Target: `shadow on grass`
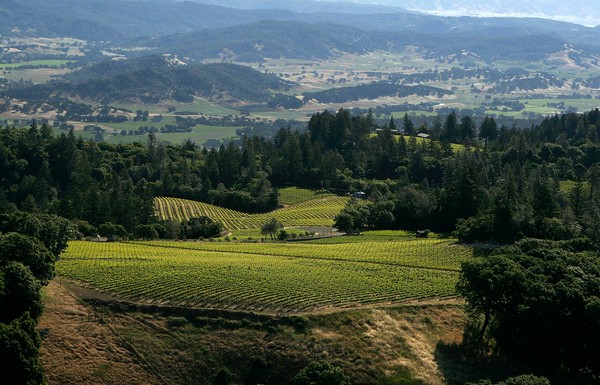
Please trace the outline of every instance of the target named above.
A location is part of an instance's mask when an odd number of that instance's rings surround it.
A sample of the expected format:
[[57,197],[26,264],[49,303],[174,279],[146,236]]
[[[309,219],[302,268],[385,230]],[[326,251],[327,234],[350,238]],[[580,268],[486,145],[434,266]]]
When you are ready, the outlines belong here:
[[483,353],[474,346],[462,344],[450,344],[438,343],[435,352],[435,359],[446,380],[447,385],[461,385],[469,383],[478,383],[484,380],[489,380],[493,383],[503,380],[515,374],[519,370],[498,357]]

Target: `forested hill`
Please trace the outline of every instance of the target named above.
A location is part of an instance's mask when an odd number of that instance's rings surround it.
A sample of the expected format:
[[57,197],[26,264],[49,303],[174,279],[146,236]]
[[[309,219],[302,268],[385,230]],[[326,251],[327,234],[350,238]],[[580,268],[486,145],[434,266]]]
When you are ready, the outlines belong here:
[[163,0],[146,1],[94,0],[87,1],[65,0],[32,0],[28,1],[6,0],[0,4],[0,33],[4,36],[27,36],[72,37],[95,41],[112,41],[122,45],[128,41],[146,36],[159,38],[170,35],[176,35],[164,39],[135,41],[129,45],[155,47],[158,53],[185,53],[198,58],[217,57],[225,49],[232,51],[239,58],[255,61],[257,56],[318,58],[335,53],[357,53],[381,49],[391,50],[402,49],[408,45],[441,54],[458,54],[467,50],[486,59],[505,58],[538,59],[562,49],[567,43],[586,54],[600,53],[600,30],[569,23],[538,19],[500,18],[441,17],[382,7],[379,14],[377,7],[359,8],[340,5],[334,10],[332,6],[296,7],[291,10],[269,9],[237,9],[188,1],[182,2]]
[[[145,47],[156,53],[173,53],[201,60],[214,58],[250,62],[261,61],[265,58],[284,58],[319,59],[346,54],[361,54],[378,50],[391,51],[401,51],[408,46],[417,47],[432,57],[444,56],[468,53],[486,60],[510,59],[515,60],[539,60],[574,45],[582,56],[600,54],[599,31],[590,28],[581,32],[581,38],[567,31],[565,27],[570,25],[565,23],[533,21],[528,22],[505,20],[502,25],[494,18],[485,24],[477,19],[463,18],[450,21],[440,18],[430,21],[429,27],[421,16],[404,15],[396,18],[395,23],[404,23],[407,29],[396,31],[371,31],[343,25],[345,15],[334,23],[311,23],[284,21],[266,21],[214,30],[202,30],[154,38],[144,38],[128,43],[132,47]],[[374,25],[378,25],[376,16],[370,15],[363,18],[373,20]]]
[[148,47],[155,52],[169,52],[198,59],[220,58],[248,62],[261,61],[265,58],[314,58],[318,59],[327,58],[339,53],[363,53],[385,47],[386,40],[359,29],[344,26],[327,24],[312,24],[296,22],[276,21],[265,21],[247,25],[213,30],[205,30],[150,39],[142,39],[132,44]]
[[276,10],[238,10],[212,5],[207,5],[188,1],[180,2],[165,0],[146,1],[134,0],[129,1],[113,0],[29,0],[25,1],[15,0],[3,0],[0,4],[0,35],[63,37],[71,37],[97,41],[104,40],[114,40],[144,36],[164,35],[204,28],[214,28],[237,25],[268,19],[293,18],[291,12]]
[[283,90],[288,83],[281,80],[276,75],[262,73],[248,67],[226,63],[200,64],[186,64],[175,57],[157,56],[148,56],[129,60],[111,60],[84,68],[69,75],[64,81],[5,91],[9,95],[19,98],[32,99],[36,100],[50,96],[78,97],[106,102],[129,100],[141,100],[147,103],[170,99],[186,102],[190,102],[194,96],[238,101],[261,102],[270,100],[275,92]]

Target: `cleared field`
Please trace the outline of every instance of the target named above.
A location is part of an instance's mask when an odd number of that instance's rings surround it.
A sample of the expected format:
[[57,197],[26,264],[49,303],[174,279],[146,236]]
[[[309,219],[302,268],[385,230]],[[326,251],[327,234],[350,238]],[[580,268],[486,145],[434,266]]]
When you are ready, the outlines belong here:
[[259,214],[248,214],[200,202],[170,197],[155,197],[155,206],[157,215],[161,220],[172,219],[180,222],[193,217],[206,216],[222,223],[225,229],[230,230],[250,229],[259,228],[270,218],[275,218],[287,226],[331,226],[335,215],[339,214],[350,198],[330,195],[320,198],[308,200],[279,209],[272,212]]
[[[198,144],[202,144],[211,139],[215,139],[220,140],[232,138],[237,138],[236,130],[243,127],[235,126],[227,126],[223,127],[217,126],[198,125],[193,128],[191,132],[171,133],[156,133],[157,141],[161,143],[166,142],[172,144],[180,144],[184,142],[188,139]],[[147,134],[139,135],[111,136],[105,135],[106,142],[124,144],[124,143],[143,142],[147,140]],[[135,123],[132,129],[136,129],[142,126],[150,126],[163,127],[164,123],[158,125],[146,122],[141,123],[137,122],[127,122],[127,126],[131,126],[131,123]],[[118,124],[113,124],[114,128],[119,129]]]
[[352,237],[356,241],[336,244],[283,243],[197,242],[158,241],[152,242],[116,243],[73,241],[57,264],[58,274],[78,281],[82,284],[123,299],[148,303],[290,314],[384,303],[397,303],[410,300],[454,296],[460,263],[478,253],[475,249],[455,244],[450,240],[415,240],[379,241]]
[[22,67],[30,66],[43,67],[50,68],[63,66],[71,62],[73,62],[69,60],[35,60],[31,61],[16,63],[4,64],[0,64],[0,69],[18,69]]

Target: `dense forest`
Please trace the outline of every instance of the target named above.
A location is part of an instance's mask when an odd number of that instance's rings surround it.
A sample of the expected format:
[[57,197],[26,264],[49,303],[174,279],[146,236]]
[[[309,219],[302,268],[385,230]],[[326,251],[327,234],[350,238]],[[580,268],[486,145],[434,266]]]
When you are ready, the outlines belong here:
[[[514,360],[534,374],[547,376],[558,383],[594,383],[600,371],[594,358],[600,354],[597,338],[600,290],[598,255],[600,236],[600,111],[552,116],[525,129],[500,125],[491,117],[477,122],[470,116],[453,113],[416,126],[409,117],[377,123],[372,113],[353,115],[345,109],[315,114],[301,132],[283,126],[272,139],[254,136],[209,150],[188,141],[180,145],[160,145],[150,133],[145,143],[114,145],[78,139],[73,132],[54,135],[50,126],[33,124],[28,128],[7,127],[0,130],[0,211],[3,215],[1,245],[3,249],[0,306],[12,306],[14,300],[7,300],[16,279],[28,281],[30,303],[37,304],[39,287],[53,277],[52,261],[66,245],[66,235],[78,229],[80,234],[91,235],[100,232],[119,237],[144,237],[148,230],[162,237],[180,237],[154,218],[153,197],[162,196],[189,198],[248,212],[266,212],[278,207],[277,188],[292,185],[328,190],[345,195],[363,190],[367,199],[353,199],[336,218],[336,227],[350,233],[367,229],[428,229],[443,233],[454,232],[461,241],[490,241],[507,246],[496,249],[490,257],[479,258],[464,264],[458,289],[467,300],[472,316],[465,341],[488,360],[487,348],[494,351],[498,360]],[[3,335],[30,330],[39,310],[35,307],[11,310],[12,316],[2,320]],[[183,224],[190,238],[221,231],[219,226],[204,218]],[[46,263],[25,268],[29,261],[7,252],[13,243],[27,246]],[[36,335],[31,332],[25,343],[36,347]],[[25,233],[35,240],[18,239],[11,232]],[[44,223],[62,224],[60,228],[48,228]],[[55,214],[70,221],[52,220]]]
[[[240,142],[210,150],[201,148],[189,141],[179,146],[158,145],[153,134],[149,135],[145,144],[113,145],[77,139],[73,133],[52,136],[51,127],[34,125],[27,129],[6,128],[0,131],[2,186],[0,205],[4,211],[18,209],[30,212],[50,212],[67,218],[84,220],[96,226],[106,222],[122,225],[128,230],[153,220],[152,197],[162,195],[194,199],[249,212],[266,212],[278,206],[276,188],[289,185],[328,189],[343,194],[364,190],[372,200],[354,202],[348,209],[372,210],[358,227],[377,228],[375,219],[383,209],[390,220],[385,228],[425,228],[446,232],[457,230],[464,240],[514,240],[524,236],[549,236],[560,238],[586,234],[597,239],[599,235],[594,227],[599,217],[600,147],[598,143],[600,112],[594,111],[584,114],[568,114],[546,118],[541,124],[522,130],[497,124],[491,117],[476,124],[473,118],[454,113],[416,127],[408,116],[397,122],[392,119],[381,128],[375,123],[372,114],[352,116],[347,109],[335,113],[327,111],[312,116],[304,133],[282,127],[271,140],[259,137],[246,137]],[[429,134],[429,139],[415,138],[416,133]]]
[[140,100],[145,103],[157,103],[168,99],[191,104],[195,95],[208,98],[241,100],[255,102],[264,102],[270,100],[276,91],[282,91],[290,84],[271,74],[262,73],[248,67],[226,63],[198,64],[188,64],[175,57],[154,55],[141,57],[129,60],[110,60],[87,66],[71,73],[62,80],[36,85],[15,86],[3,91],[1,95],[32,101],[42,101],[52,105],[51,99],[72,97],[98,101],[106,105],[115,101]]

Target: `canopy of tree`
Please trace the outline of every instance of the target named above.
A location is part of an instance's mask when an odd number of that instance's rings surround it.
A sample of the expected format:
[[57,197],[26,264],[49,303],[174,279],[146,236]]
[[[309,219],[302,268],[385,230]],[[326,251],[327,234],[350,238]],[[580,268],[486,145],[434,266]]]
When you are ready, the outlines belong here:
[[63,81],[4,91],[5,95],[28,100],[44,100],[56,96],[82,98],[100,101],[106,104],[117,101],[140,100],[145,103],[157,103],[164,100],[174,100],[182,102],[191,102],[195,96],[210,98],[230,98],[236,100],[255,102],[265,102],[273,98],[275,91],[283,91],[287,84],[274,75],[262,73],[245,66],[226,63],[198,64],[184,65],[161,56],[147,56],[128,60],[110,60],[86,67],[71,74]]
[[560,383],[594,383],[593,379],[600,371],[597,358],[600,354],[600,255],[598,247],[586,240],[573,240],[557,242],[527,239],[495,251],[492,256],[463,263],[458,290],[467,300],[470,309],[477,320],[477,315],[484,315],[478,339],[493,338],[496,353],[526,364],[537,371],[548,372]]

